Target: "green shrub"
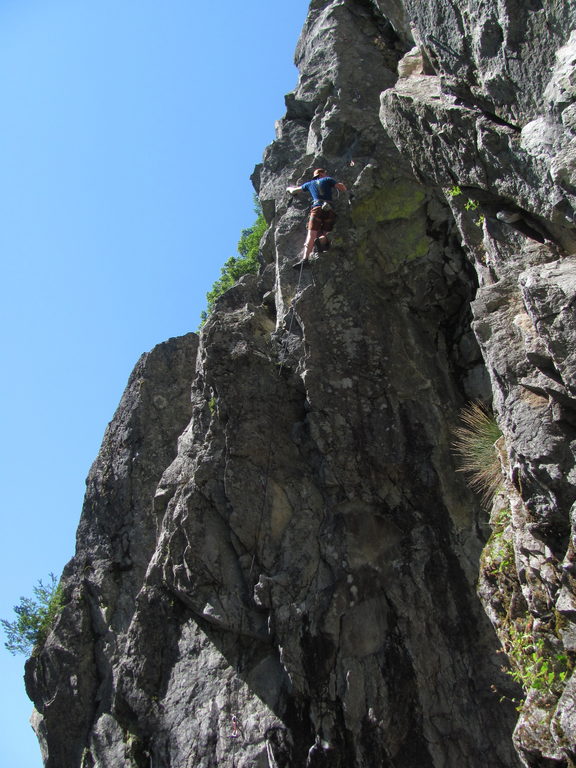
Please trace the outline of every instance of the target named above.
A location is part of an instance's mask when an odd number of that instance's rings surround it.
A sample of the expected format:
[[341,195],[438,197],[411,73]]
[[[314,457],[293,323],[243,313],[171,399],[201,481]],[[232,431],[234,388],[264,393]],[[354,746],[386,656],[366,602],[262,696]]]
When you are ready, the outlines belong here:
[[453,430],[454,439],[453,446],[455,452],[459,458],[459,470],[467,474],[469,486],[480,493],[484,502],[488,504],[502,483],[502,473],[500,461],[495,445],[502,433],[492,413],[482,404],[478,402],[473,402],[461,410],[460,417],[462,424]]
[[499,574],[507,575],[516,572],[516,564],[513,543],[510,538],[505,537],[503,531],[495,531],[490,538],[485,549],[485,555],[483,559],[483,569],[492,576],[496,576]]
[[221,269],[221,276],[213,285],[211,290],[206,294],[207,302],[207,309],[201,313],[201,322],[204,323],[213,308],[215,302],[224,292],[230,288],[245,274],[257,272],[260,265],[258,259],[259,243],[267,227],[259,201],[255,196],[254,201],[255,205],[254,210],[257,216],[255,223],[250,228],[242,230],[240,239],[237,247],[239,255],[230,257]]
[[21,597],[18,605],[13,608],[17,617],[15,621],[1,620],[7,639],[4,647],[14,655],[19,653],[29,656],[33,653],[34,649],[42,646],[62,607],[62,590],[55,576],[51,572],[49,585],[44,585],[40,579],[38,585],[33,588],[34,598]]
[[509,626],[508,639],[504,644],[506,652],[511,663],[511,668],[503,668],[515,681],[521,685],[526,693],[531,689],[535,689],[557,695],[562,691],[567,677],[572,673],[573,663],[571,659],[566,653],[554,651],[549,648],[542,637],[536,638],[532,630],[532,619],[529,615]]

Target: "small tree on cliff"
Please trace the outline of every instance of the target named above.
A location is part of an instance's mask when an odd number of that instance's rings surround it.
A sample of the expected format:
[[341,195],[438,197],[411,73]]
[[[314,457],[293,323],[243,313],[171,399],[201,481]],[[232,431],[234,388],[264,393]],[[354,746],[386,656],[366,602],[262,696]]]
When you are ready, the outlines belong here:
[[239,255],[230,257],[221,269],[221,276],[213,285],[211,290],[206,294],[207,302],[207,309],[200,314],[202,323],[206,320],[212,309],[215,302],[224,292],[230,288],[245,274],[257,272],[259,267],[258,254],[260,241],[266,229],[266,224],[258,197],[254,197],[254,208],[257,218],[252,227],[242,230],[240,239],[237,247]]
[[61,608],[61,588],[55,576],[51,572],[49,584],[45,585],[40,579],[37,585],[33,588],[34,598],[21,597],[18,605],[13,608],[17,617],[15,621],[1,620],[7,639],[4,647],[14,655],[19,654],[30,656],[35,648],[43,644]]

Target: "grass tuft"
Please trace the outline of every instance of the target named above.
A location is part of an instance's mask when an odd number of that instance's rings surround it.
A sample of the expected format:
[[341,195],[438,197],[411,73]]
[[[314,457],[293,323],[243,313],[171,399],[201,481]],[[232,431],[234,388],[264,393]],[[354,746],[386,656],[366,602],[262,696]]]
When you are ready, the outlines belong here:
[[468,477],[468,483],[470,487],[481,495],[483,503],[489,504],[502,482],[502,473],[500,461],[495,444],[502,435],[500,428],[490,410],[483,404],[477,401],[464,407],[459,414],[462,424],[453,430],[453,448],[459,460],[458,471],[464,472]]

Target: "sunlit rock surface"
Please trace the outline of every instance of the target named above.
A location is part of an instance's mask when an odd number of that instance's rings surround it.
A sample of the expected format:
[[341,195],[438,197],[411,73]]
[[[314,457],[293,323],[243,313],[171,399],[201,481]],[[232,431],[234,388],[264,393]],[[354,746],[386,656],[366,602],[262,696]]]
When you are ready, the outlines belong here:
[[[27,686],[39,714],[34,719],[48,768],[187,767],[194,766],[456,768],[572,766],[576,758],[575,695],[571,672],[576,651],[574,575],[575,308],[574,213],[576,186],[576,8],[572,2],[397,0],[313,0],[295,55],[301,76],[253,179],[270,228],[262,242],[260,274],[245,277],[220,299],[200,335],[168,340],[139,361],[89,477],[75,557],[64,572],[66,606],[47,642],[27,664]],[[492,405],[503,434],[494,453],[503,470],[491,514],[470,491],[456,465],[452,444],[461,406],[475,398]],[[315,167],[324,167],[349,188],[336,202],[338,218],[331,249],[302,270],[292,268],[304,244],[307,200],[286,194],[286,187],[307,181]],[[508,653],[512,676],[502,670]]]

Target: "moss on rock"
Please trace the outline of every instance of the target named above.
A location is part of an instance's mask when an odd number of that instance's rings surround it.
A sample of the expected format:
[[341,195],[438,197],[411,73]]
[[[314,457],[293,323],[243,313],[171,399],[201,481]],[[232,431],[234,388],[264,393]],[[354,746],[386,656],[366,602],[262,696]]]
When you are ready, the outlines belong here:
[[352,220],[356,226],[370,226],[374,224],[397,219],[408,219],[424,204],[425,194],[423,187],[408,179],[398,179],[385,186],[376,187],[371,195],[359,202],[352,210]]

